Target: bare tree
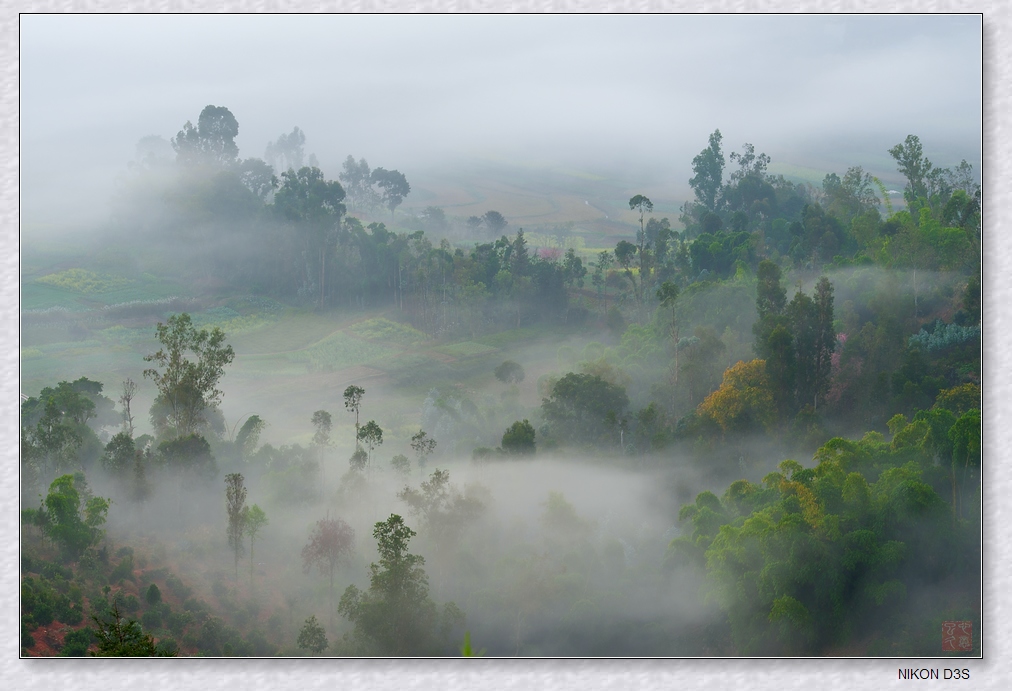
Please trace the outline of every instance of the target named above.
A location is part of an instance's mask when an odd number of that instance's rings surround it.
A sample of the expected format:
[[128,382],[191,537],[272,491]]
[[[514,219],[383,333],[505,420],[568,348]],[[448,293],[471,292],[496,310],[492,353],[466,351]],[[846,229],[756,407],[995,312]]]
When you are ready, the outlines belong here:
[[136,384],[131,378],[127,378],[123,383],[123,392],[119,400],[119,402],[123,408],[124,429],[132,439],[134,435],[133,417],[131,411],[131,403],[136,393]]
[[329,593],[331,618],[333,614],[333,583],[335,571],[341,559],[351,552],[354,541],[354,530],[343,520],[339,518],[331,519],[329,517],[318,521],[310,535],[309,540],[302,550],[302,555],[304,571],[308,573],[314,566],[318,566],[321,572],[329,576],[330,587]]

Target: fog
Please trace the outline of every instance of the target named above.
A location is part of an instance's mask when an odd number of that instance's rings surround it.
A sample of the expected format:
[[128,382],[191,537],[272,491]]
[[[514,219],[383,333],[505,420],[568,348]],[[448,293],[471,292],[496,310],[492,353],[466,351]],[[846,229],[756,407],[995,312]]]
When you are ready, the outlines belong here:
[[[914,132],[926,142],[926,153],[937,165],[952,166],[980,145],[981,33],[979,18],[951,16],[523,16],[92,16],[22,15],[20,23],[22,215],[25,222],[47,226],[105,219],[104,203],[142,136],[157,135],[169,140],[207,104],[228,106],[241,124],[237,141],[242,157],[262,157],[266,144],[297,125],[307,134],[306,150],[316,154],[324,171],[334,178],[347,154],[404,172],[410,181],[442,176],[463,162],[479,161],[500,168],[579,170],[628,180],[628,187],[656,186],[675,208],[688,198],[689,163],[716,127],[723,131],[727,152],[751,141],[788,175],[810,168],[817,183],[825,173],[861,164],[898,190],[902,184],[884,150]],[[911,74],[925,74],[960,97],[924,104]],[[415,183],[415,207],[425,186]]]
[[[72,574],[53,581],[97,607],[111,596],[141,599],[152,582],[166,591],[164,621],[145,605],[145,630],[189,655],[300,656],[310,650],[300,635],[317,619],[335,656],[454,655],[466,630],[476,648],[498,657],[860,656],[934,654],[935,617],[979,620],[980,519],[981,297],[982,29],[978,16],[735,16],[23,15],[20,20],[21,479],[23,571],[41,580],[47,560]],[[427,593],[416,609],[446,619],[403,635],[416,647],[397,647],[375,632],[384,577],[397,573],[373,534],[394,513],[415,531],[406,551],[423,558]],[[234,355],[198,394],[162,383],[156,350],[172,347],[161,329],[183,316],[198,330],[221,329]],[[107,521],[81,549],[62,546],[40,508],[53,479],[75,471],[81,495],[112,499]],[[168,143],[210,105],[228,109],[238,122],[238,157],[179,153]],[[270,521],[256,537],[256,557],[232,551],[223,478],[236,472]],[[348,156],[402,174],[411,186],[403,204],[334,185]],[[241,167],[295,127],[304,132],[305,169],[268,170],[259,189]],[[719,127],[727,160],[719,204],[690,187],[696,157]],[[329,574],[305,557],[315,531],[332,518],[347,522],[356,537]],[[888,151],[913,133],[941,174],[921,197]],[[22,616],[22,655],[56,654],[67,644],[58,636]],[[196,413],[185,424],[174,406],[186,395]],[[136,382],[131,419],[124,419],[126,381]],[[749,170],[750,146],[771,159]],[[860,165],[851,188],[831,184]]]

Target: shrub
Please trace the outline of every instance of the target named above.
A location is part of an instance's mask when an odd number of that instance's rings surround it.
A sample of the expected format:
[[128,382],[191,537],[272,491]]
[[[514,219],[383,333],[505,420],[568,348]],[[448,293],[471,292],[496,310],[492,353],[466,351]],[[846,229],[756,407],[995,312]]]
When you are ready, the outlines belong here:
[[86,656],[88,648],[95,640],[93,629],[87,626],[67,633],[64,639],[64,646],[59,655],[66,657],[71,656],[79,657]]
[[156,584],[152,583],[148,588],[145,595],[145,599],[149,605],[155,605],[161,602],[162,599],[160,590]]

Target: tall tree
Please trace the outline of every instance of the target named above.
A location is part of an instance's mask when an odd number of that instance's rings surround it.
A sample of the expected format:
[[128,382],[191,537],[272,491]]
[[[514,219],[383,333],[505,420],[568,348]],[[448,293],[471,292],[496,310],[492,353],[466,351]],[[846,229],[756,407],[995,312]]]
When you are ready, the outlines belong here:
[[188,120],[182,129],[172,141],[172,145],[177,154],[177,161],[187,165],[211,165],[221,167],[230,165],[236,161],[238,154],[238,148],[234,141],[239,129],[237,120],[227,107],[208,105],[200,113],[196,128]]
[[382,655],[402,656],[409,655],[431,655],[440,651],[451,625],[463,617],[455,606],[447,605],[441,618],[428,594],[428,578],[423,568],[425,558],[408,552],[408,543],[416,534],[399,515],[393,514],[386,521],[376,523],[373,533],[381,560],[370,565],[370,589],[363,593],[353,585],[348,587],[340,600],[338,611],[356,625],[354,636],[367,651]]
[[419,432],[413,435],[411,439],[410,446],[416,455],[416,459],[420,469],[420,472],[424,470],[426,457],[433,453],[437,445],[436,440],[428,436],[424,430],[419,430]]
[[786,305],[786,290],[781,284],[781,270],[779,266],[770,260],[764,260],[759,263],[757,271],[756,304],[757,320],[753,328],[753,332],[756,338],[756,352],[760,353],[763,338],[780,322],[776,321],[782,316]]
[[354,543],[354,530],[343,520],[339,518],[332,519],[328,518],[317,521],[302,552],[303,567],[306,574],[315,566],[329,577],[329,592],[331,617],[333,614],[333,586],[334,576],[339,563],[351,553]]
[[388,170],[381,168],[377,168],[372,171],[371,178],[372,182],[382,190],[382,203],[390,210],[392,218],[396,208],[410,192],[410,186],[403,174],[396,170]]
[[380,427],[373,419],[364,424],[358,432],[358,438],[368,447],[368,452],[367,463],[371,464],[371,455],[375,448],[382,444],[383,440],[383,431]]
[[119,401],[123,409],[124,430],[132,439],[134,432],[133,418],[131,410],[131,403],[136,394],[136,383],[130,378],[128,378],[122,383],[123,391]]
[[653,204],[649,198],[638,194],[629,200],[629,209],[638,211],[641,229],[637,232],[636,242],[639,271],[640,290],[638,296],[641,310],[646,296],[644,292],[650,281],[652,252],[651,251],[652,243],[645,228],[645,214],[653,211]]
[[[320,270],[315,282],[319,283],[321,309],[324,303],[327,283],[326,274],[327,259],[336,246],[342,218],[346,210],[344,203],[345,191],[339,182],[326,180],[321,170],[315,167],[303,167],[297,171],[289,170],[282,173],[283,184],[275,195],[274,208],[284,221],[295,224],[301,233],[306,254],[319,256]],[[307,275],[307,282],[312,278]]]
[[678,358],[678,345],[679,339],[678,330],[675,320],[675,306],[679,293],[679,289],[677,285],[669,281],[665,281],[658,290],[656,295],[660,303],[661,308],[668,310],[670,315],[670,332],[672,340],[672,346],[674,358],[674,367],[672,377],[673,381],[673,385],[677,385],[677,381],[679,369]]
[[717,212],[719,197],[722,186],[723,170],[725,161],[721,148],[722,136],[718,128],[709,136],[709,145],[692,160],[692,167],[694,174],[689,183],[695,192],[697,201],[701,204],[711,213]]
[[298,170],[303,167],[305,134],[296,125],[290,134],[281,134],[275,142],[268,143],[264,156],[265,160],[276,169],[283,171],[290,170]]
[[356,209],[369,211],[379,203],[379,197],[372,187],[372,172],[366,160],[362,158],[356,163],[353,157],[349,155],[343,164],[342,171],[338,177],[343,184],[347,192],[349,201]]
[[245,533],[250,539],[250,567],[251,587],[253,583],[254,563],[254,542],[259,533],[269,522],[266,514],[256,503],[251,507],[244,507],[242,518]]
[[359,422],[359,416],[362,399],[365,393],[363,388],[353,385],[349,385],[345,390],[343,394],[345,408],[350,412],[354,412],[355,416],[355,432],[354,436],[356,452],[360,449],[359,438],[360,427]]
[[247,516],[245,503],[247,491],[244,485],[243,475],[239,473],[232,473],[225,476],[226,491],[227,531],[228,542],[234,553],[234,557],[236,581],[238,582],[238,562],[244,551],[244,544],[243,540],[246,527],[243,520]]
[[225,343],[225,335],[220,328],[196,330],[188,313],[169,316],[166,324],[158,323],[156,328],[158,339],[162,346],[156,353],[144,357],[145,362],[155,362],[162,370],[151,368],[144,370],[144,376],[152,378],[159,391],[153,410],[160,404],[168,408],[168,423],[178,437],[183,437],[193,433],[205,423],[204,412],[217,406],[223,393],[216,388],[226,366],[234,360],[234,350]]
[[824,397],[829,388],[832,369],[832,358],[836,348],[837,338],[836,331],[833,324],[834,320],[834,296],[833,286],[827,277],[822,276],[816,286],[814,296],[816,322],[815,327],[814,396],[813,407],[817,410],[819,400]]
[[594,286],[597,288],[599,300],[603,300],[603,306],[602,313],[607,313],[607,296],[606,287],[608,272],[613,261],[611,253],[607,250],[604,250],[599,253],[597,262],[593,263],[594,269],[591,280]]
[[904,190],[904,197],[909,207],[915,205],[919,198],[928,198],[928,190],[927,181],[933,169],[932,163],[923,156],[923,148],[918,136],[908,135],[903,143],[890,148],[888,152],[897,163],[899,170],[907,180],[907,184]]
[[311,421],[315,430],[313,438],[313,444],[317,449],[318,459],[321,469],[323,466],[323,455],[324,451],[331,443],[332,417],[329,412],[322,410],[314,411]]

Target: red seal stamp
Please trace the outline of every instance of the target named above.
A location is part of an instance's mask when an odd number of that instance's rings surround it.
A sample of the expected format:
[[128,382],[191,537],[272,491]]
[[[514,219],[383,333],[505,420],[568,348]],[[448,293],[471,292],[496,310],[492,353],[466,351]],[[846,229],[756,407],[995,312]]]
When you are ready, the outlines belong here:
[[955,652],[972,651],[972,621],[944,621],[942,627],[942,651],[946,652],[950,651]]

